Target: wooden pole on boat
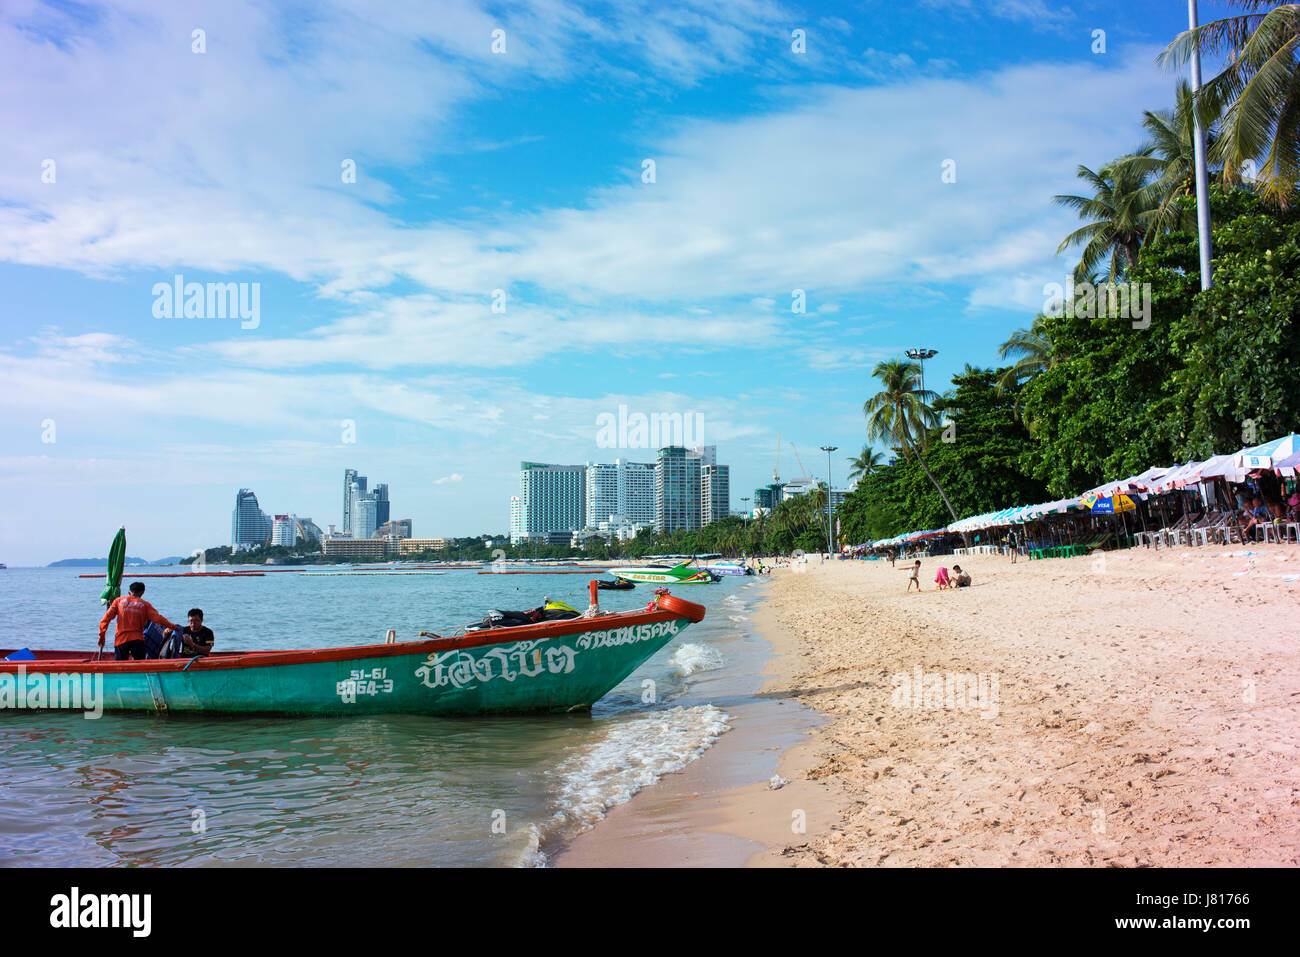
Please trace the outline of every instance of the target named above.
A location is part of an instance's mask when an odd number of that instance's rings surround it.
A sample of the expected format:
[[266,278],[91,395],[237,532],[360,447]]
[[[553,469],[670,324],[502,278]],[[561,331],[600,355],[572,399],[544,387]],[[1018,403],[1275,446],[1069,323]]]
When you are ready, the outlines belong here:
[[592,610],[599,611],[598,595],[599,589],[598,582],[592,579],[589,583],[590,606]]

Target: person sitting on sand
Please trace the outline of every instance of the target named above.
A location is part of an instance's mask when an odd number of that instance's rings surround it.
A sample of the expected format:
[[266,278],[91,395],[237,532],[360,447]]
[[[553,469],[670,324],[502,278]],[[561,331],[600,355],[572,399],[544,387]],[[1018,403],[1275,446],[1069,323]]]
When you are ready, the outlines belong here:
[[953,566],[955,588],[969,587],[971,583],[971,577],[968,573],[964,572],[960,565]]
[[939,566],[935,580],[937,586],[937,590],[946,590],[950,587],[950,582],[948,570],[945,566]]
[[920,560],[916,560],[907,586],[907,592],[910,593],[912,584],[916,584],[917,592],[920,593],[921,589],[919,582],[919,574],[921,566]]

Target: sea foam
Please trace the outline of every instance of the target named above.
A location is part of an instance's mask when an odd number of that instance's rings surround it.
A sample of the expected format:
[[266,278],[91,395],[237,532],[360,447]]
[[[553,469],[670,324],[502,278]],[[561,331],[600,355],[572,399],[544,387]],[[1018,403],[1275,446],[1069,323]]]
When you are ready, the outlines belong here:
[[723,656],[715,649],[709,646],[691,643],[686,643],[678,647],[668,661],[670,668],[675,675],[686,677],[700,672],[720,669],[724,664]]
[[646,717],[611,724],[609,732],[598,742],[582,749],[557,767],[561,782],[557,800],[556,824],[576,825],[585,830],[603,819],[608,808],[627,802],[633,795],[666,775],[680,770],[707,750],[730,726],[729,715],[711,705],[672,708]]

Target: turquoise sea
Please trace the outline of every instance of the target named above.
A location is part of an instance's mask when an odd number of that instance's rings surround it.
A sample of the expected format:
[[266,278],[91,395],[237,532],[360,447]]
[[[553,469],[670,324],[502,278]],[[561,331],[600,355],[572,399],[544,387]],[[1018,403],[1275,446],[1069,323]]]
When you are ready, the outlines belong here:
[[[125,713],[87,720],[78,713],[0,712],[0,866],[320,865],[516,866],[543,865],[575,834],[598,824],[607,809],[700,756],[730,725],[727,708],[752,699],[767,647],[747,623],[762,588],[759,578],[733,578],[677,591],[709,608],[706,619],[683,633],[584,715],[445,719],[403,716],[347,719],[229,718]],[[335,646],[379,642],[390,627],[405,639],[423,630],[448,633],[496,608],[528,609],[548,596],[585,608],[588,575],[479,575],[468,569],[433,575],[316,576],[280,571],[257,578],[146,579],[146,599],[178,623],[192,606],[202,607],[220,650]],[[0,647],[95,648],[103,580],[77,578],[89,569],[9,569],[0,571]],[[628,592],[601,592],[601,607],[619,611],[645,605],[653,590],[642,586]],[[646,678],[654,682],[655,702],[642,703]]]

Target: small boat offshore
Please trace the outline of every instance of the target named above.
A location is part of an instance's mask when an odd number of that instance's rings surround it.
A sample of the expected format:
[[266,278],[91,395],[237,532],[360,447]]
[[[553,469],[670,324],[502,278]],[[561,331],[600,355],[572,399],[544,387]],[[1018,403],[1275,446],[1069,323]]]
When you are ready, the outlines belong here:
[[92,651],[40,651],[16,653],[22,660],[0,660],[0,711],[78,707],[83,710],[309,715],[409,714],[448,715],[586,710],[691,624],[704,620],[705,608],[662,591],[642,610],[601,614],[595,607],[596,587],[592,587],[593,607],[585,616],[413,641],[331,648],[214,653],[206,657],[133,661],[98,660]]
[[715,575],[726,576],[742,576],[754,574],[743,560],[722,560],[711,562],[703,567]]

